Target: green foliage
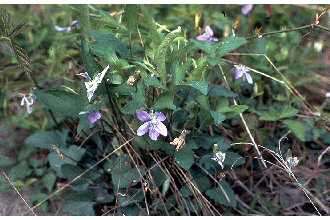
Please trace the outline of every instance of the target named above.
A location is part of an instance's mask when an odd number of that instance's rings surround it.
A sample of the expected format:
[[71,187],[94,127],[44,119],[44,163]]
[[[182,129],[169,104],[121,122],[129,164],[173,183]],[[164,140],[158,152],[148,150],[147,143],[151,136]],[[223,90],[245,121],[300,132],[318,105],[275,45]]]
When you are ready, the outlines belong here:
[[55,131],[40,131],[35,133],[30,136],[25,140],[25,144],[28,146],[47,149],[52,149],[53,144],[54,145],[58,147],[62,147],[66,146],[66,141],[68,137],[68,132],[67,130],[59,131],[53,130]]
[[226,181],[221,181],[217,187],[210,189],[206,191],[206,195],[211,199],[217,203],[223,205],[231,207],[236,207],[237,203],[234,192]]
[[263,111],[257,112],[260,117],[260,120],[269,121],[277,121],[285,118],[289,118],[295,116],[298,112],[298,110],[288,105],[286,106],[281,106],[276,108],[276,106],[272,107],[266,111]]
[[15,164],[15,160],[12,159],[4,155],[1,155],[0,153],[0,168],[8,167],[14,164]]
[[175,154],[174,154],[176,162],[182,167],[187,170],[194,164],[194,153],[192,149],[187,146],[185,148],[179,151],[175,152]]
[[[30,115],[17,114],[9,117],[9,122],[20,128],[27,128],[31,130],[18,151],[16,159],[0,154],[0,169],[6,169],[17,187],[31,186],[35,190],[30,202],[34,204],[41,202],[57,189],[57,184],[70,183],[62,193],[55,193],[61,199],[64,213],[71,215],[101,215],[108,209],[112,215],[199,215],[209,213],[210,204],[220,210],[226,210],[225,214],[248,213],[257,214],[254,206],[259,206],[258,201],[248,201],[252,209],[246,210],[235,198],[244,199],[240,191],[234,193],[234,179],[228,173],[237,172],[244,176],[255,177],[248,171],[259,172],[259,167],[252,149],[242,144],[250,141],[241,117],[245,118],[251,133],[260,145],[278,146],[278,139],[291,130],[293,139],[298,139],[302,149],[317,145],[323,146],[330,144],[330,133],[323,127],[326,108],[320,108],[321,117],[297,117],[307,113],[306,102],[278,81],[286,81],[263,56],[246,55],[253,52],[267,54],[294,86],[304,85],[302,79],[310,72],[303,61],[315,55],[313,48],[305,47],[301,49],[303,35],[299,33],[284,33],[273,38],[253,38],[255,24],[263,21],[266,11],[258,5],[250,16],[241,16],[239,7],[210,7],[205,5],[165,6],[123,5],[103,6],[83,5],[78,7],[66,6],[44,6],[45,13],[50,13],[44,21],[37,16],[30,17],[31,29],[21,35],[24,24],[14,25],[7,11],[0,9],[0,38],[10,49],[4,50],[4,69],[1,73],[1,81],[6,83],[0,91],[1,115],[7,116],[18,105],[12,105],[11,91],[31,91],[36,97],[33,106],[34,112]],[[144,123],[137,119],[136,114],[139,110],[163,112],[166,118],[163,122],[167,129],[167,136],[160,135],[157,141],[150,140],[148,131],[143,137],[137,136],[137,129]],[[92,77],[108,64],[110,69],[95,91],[94,99],[89,103],[86,97],[85,79],[79,78],[75,74],[87,71]],[[253,86],[230,75],[234,63],[244,64],[259,71],[252,73]],[[26,74],[31,78],[32,68],[33,61],[38,83],[23,82],[12,87],[20,77],[20,73],[9,68],[11,63],[18,63]],[[281,15],[281,19],[269,19],[270,31],[292,26],[299,22]],[[205,25],[211,25],[219,42],[197,41],[196,37]],[[55,32],[51,27],[55,24],[68,24],[75,19],[80,20],[80,26],[69,33]],[[101,112],[101,119],[94,123],[90,122],[88,111]],[[51,209],[52,198],[40,205],[40,209],[46,212]],[[219,164],[214,158],[218,151],[226,154],[223,164]],[[7,181],[0,175],[0,191],[8,189]],[[0,142],[1,145],[11,145],[10,139]],[[12,52],[16,55],[16,61],[7,55]],[[274,6],[274,14],[279,9],[286,6]],[[238,19],[242,25],[234,27]],[[267,31],[268,26],[263,25],[262,31]],[[232,52],[244,52],[240,56]],[[26,52],[19,45],[26,47]],[[32,54],[31,59],[26,55]]]
[[39,102],[43,104],[46,109],[51,110],[57,114],[61,116],[73,117],[77,117],[79,113],[79,112],[83,111],[84,104],[85,106],[86,104],[86,99],[83,99],[83,97],[73,93],[62,90],[52,90],[46,91],[36,90],[35,94]]

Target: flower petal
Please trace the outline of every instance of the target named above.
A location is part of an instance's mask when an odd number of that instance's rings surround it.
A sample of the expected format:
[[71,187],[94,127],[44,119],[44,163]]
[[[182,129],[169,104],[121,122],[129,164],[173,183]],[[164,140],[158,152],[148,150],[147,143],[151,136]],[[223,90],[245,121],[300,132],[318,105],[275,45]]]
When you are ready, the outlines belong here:
[[26,101],[26,97],[24,95],[23,98],[22,97],[20,105],[23,106]]
[[253,80],[250,74],[249,73],[245,73],[245,77],[247,81],[249,84],[253,84]]
[[101,117],[101,113],[98,111],[92,111],[94,112],[90,112],[88,115],[88,121],[92,124],[96,123]]
[[211,42],[217,42],[218,40],[218,38],[212,37],[210,39]]
[[26,109],[28,114],[31,114],[32,112],[32,106],[30,105],[26,105]]
[[149,133],[149,137],[153,140],[157,140],[157,139],[159,135],[159,134],[156,130],[155,128],[151,127],[150,126]]
[[243,72],[235,68],[233,69],[234,77],[236,80],[242,77],[243,76]]
[[149,124],[151,123],[147,122],[143,124],[138,128],[137,133],[138,136],[142,136],[147,133],[149,129]]
[[136,115],[139,120],[143,122],[145,122],[151,120],[151,118],[150,114],[145,111],[138,111],[140,112],[136,112]]
[[154,113],[156,114],[156,117],[158,121],[162,121],[161,122],[166,120],[166,116],[163,114],[165,113],[159,112]]
[[244,5],[243,5],[241,9],[241,13],[244,15],[248,15],[252,10],[253,8],[253,4],[246,4]]
[[167,129],[165,125],[163,123],[159,121],[155,127],[154,128],[158,133],[164,136],[167,136]]
[[214,33],[210,26],[206,26],[205,29],[205,33],[209,36],[213,36],[214,34]]
[[202,34],[197,36],[196,39],[200,41],[209,41],[210,36],[208,34],[204,33]]

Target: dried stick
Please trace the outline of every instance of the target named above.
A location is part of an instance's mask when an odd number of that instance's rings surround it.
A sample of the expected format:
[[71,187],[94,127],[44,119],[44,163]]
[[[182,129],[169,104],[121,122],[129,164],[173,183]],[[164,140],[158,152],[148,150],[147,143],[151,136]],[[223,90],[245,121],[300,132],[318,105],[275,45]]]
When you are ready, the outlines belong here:
[[10,179],[4,171],[3,170],[2,174],[13,188],[25,204],[28,208],[33,214],[34,216],[38,216],[36,214],[33,210],[33,207],[32,209],[24,198],[20,193],[13,183],[12,183]]
[[[239,114],[244,126],[247,133],[248,133],[249,137],[252,142],[257,153],[261,161],[263,166],[266,168],[267,168],[266,162],[264,160],[262,156],[254,138],[250,130],[242,113]],[[229,84],[222,68],[220,64],[218,65],[220,69],[226,84],[228,88],[230,88]],[[236,100],[237,99],[233,98],[234,105],[238,105]]]

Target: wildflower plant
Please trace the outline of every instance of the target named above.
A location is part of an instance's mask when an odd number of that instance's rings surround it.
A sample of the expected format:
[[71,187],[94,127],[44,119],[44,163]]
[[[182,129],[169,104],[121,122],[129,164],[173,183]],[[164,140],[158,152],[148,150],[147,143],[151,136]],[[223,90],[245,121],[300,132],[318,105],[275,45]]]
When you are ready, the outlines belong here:
[[[26,138],[24,145],[33,153],[44,156],[42,165],[33,162],[33,171],[25,158],[13,170],[23,170],[23,179],[34,175],[42,178],[42,187],[38,188],[32,209],[38,209],[48,205],[51,200],[65,189],[63,211],[72,215],[215,215],[224,214],[224,209],[235,213],[243,207],[235,190],[236,184],[231,177],[233,170],[266,169],[260,162],[262,154],[276,151],[270,149],[258,152],[260,142],[275,143],[271,137],[278,138],[290,129],[293,139],[303,143],[321,141],[327,142],[329,132],[317,126],[316,119],[307,117],[299,118],[299,113],[311,112],[310,107],[286,77],[264,53],[269,50],[273,58],[279,50],[272,40],[265,46],[267,39],[259,39],[243,28],[233,36],[230,31],[235,18],[230,15],[226,16],[219,10],[208,9],[210,15],[195,7],[177,7],[182,11],[179,16],[195,17],[195,23],[177,18],[171,7],[161,9],[170,14],[170,18],[164,18],[155,6],[120,5],[108,7],[76,6],[68,8],[75,20],[69,27],[55,27],[58,39],[69,39],[65,44],[68,50],[74,60],[72,69],[66,69],[62,84],[42,81],[42,75],[37,75],[39,80],[34,93],[36,99],[29,95],[23,97],[21,103],[31,115],[35,100],[44,111],[42,128]],[[238,6],[235,12],[247,24],[258,8],[251,6],[243,6],[242,11]],[[281,167],[289,168],[291,174],[293,169],[301,164],[295,156],[286,160],[280,157]],[[255,148],[236,147],[230,143],[239,141],[252,142]],[[275,64],[285,66],[286,59],[280,56]],[[54,62],[60,65],[67,59],[67,55]],[[251,48],[257,48],[262,54],[250,54]],[[247,88],[244,82],[255,85]],[[213,30],[206,23],[212,24]],[[26,69],[28,74],[33,72]]]

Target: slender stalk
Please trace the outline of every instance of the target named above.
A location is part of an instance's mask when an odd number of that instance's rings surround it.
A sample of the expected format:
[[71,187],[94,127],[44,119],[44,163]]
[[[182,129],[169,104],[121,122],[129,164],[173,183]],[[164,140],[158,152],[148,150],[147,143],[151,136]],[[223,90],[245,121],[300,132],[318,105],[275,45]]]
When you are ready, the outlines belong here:
[[13,188],[15,191],[19,196],[27,207],[28,207],[29,211],[31,211],[35,217],[36,216],[37,216],[35,212],[34,213],[33,208],[31,208],[27,202],[15,186],[7,175],[3,170],[2,173],[2,174]]
[[83,39],[87,40],[87,34],[90,29],[90,23],[89,10],[88,5],[80,5],[76,7],[79,9],[79,20],[81,24],[81,32]]
[[[246,131],[248,133],[249,137],[250,138],[259,157],[263,165],[266,169],[267,167],[266,163],[262,156],[257,144],[250,130],[242,113],[238,114],[240,115],[241,121],[242,121]],[[222,68],[221,65],[218,65],[220,69],[224,79],[228,88],[230,88],[229,84]],[[235,98],[233,98],[234,105],[238,105],[237,102]]]
[[320,25],[312,24],[308,24],[310,25],[306,25],[298,27],[287,29],[275,31],[268,32],[260,34],[258,34],[245,38],[248,40],[256,39],[257,38],[264,37],[272,35],[274,35],[282,33],[298,31],[306,29],[313,29],[315,27],[322,30],[329,32],[330,32],[330,29],[326,27]]

